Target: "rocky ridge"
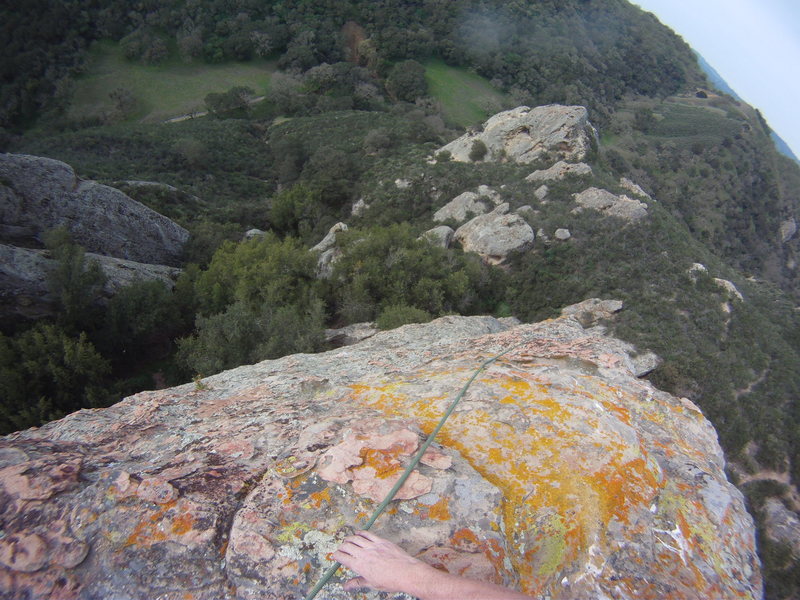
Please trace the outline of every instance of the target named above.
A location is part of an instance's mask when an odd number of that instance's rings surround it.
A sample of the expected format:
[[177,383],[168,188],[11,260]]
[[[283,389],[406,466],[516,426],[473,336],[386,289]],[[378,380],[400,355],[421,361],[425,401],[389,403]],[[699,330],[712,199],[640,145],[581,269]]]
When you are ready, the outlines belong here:
[[[338,541],[367,516],[456,393],[482,361],[512,349],[478,377],[419,468],[374,528],[422,559],[447,570],[516,587],[540,598],[760,598],[761,583],[752,522],[739,492],[725,479],[724,461],[713,429],[693,403],[662,392],[635,376],[631,346],[604,334],[602,320],[620,309],[618,303],[593,301],[568,311],[569,315],[530,326],[488,317],[448,317],[377,334],[357,344],[317,355],[296,355],[230,370],[191,385],[135,395],[107,409],[83,410],[63,419],[0,439],[0,495],[4,535],[0,541],[0,589],[4,598],[283,598],[303,596],[318,579]],[[329,599],[352,598],[334,581],[323,593]]]

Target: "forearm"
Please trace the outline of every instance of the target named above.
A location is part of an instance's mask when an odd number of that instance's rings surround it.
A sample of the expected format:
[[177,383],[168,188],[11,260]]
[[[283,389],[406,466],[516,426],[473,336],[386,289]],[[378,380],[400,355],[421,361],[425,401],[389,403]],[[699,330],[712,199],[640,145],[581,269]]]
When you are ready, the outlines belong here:
[[531,600],[530,597],[518,592],[489,583],[452,575],[426,565],[415,577],[411,577],[407,587],[403,591],[422,600]]

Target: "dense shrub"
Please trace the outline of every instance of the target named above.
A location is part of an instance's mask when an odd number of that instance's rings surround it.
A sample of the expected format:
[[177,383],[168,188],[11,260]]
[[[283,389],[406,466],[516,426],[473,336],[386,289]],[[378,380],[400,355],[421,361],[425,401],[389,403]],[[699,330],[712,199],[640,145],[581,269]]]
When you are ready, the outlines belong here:
[[415,323],[426,323],[432,319],[431,314],[423,310],[417,308],[404,305],[390,305],[383,309],[377,319],[376,323],[378,328],[382,330],[387,330],[396,328],[406,324]]

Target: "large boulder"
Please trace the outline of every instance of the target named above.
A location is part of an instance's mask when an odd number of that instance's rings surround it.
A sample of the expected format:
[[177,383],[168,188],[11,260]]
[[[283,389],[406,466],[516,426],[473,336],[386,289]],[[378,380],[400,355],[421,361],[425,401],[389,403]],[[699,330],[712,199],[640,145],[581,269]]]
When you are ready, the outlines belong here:
[[63,225],[69,230],[75,242],[91,252],[144,263],[175,265],[180,263],[182,249],[189,236],[187,231],[166,217],[150,209],[114,188],[94,182],[79,179],[69,165],[53,159],[26,155],[0,154],[0,240],[16,245],[33,240],[41,241],[41,233]]
[[[243,367],[176,388],[137,394],[107,409],[83,410],[58,421],[0,439],[0,490],[3,536],[0,540],[0,584],[5,598],[102,598],[279,599],[304,597],[329,565],[327,558],[343,537],[364,521],[476,367],[503,351],[510,351],[478,376],[430,450],[373,530],[440,568],[521,589],[534,597],[659,599],[760,598],[762,591],[753,524],[738,490],[727,481],[715,431],[693,403],[672,396],[635,377],[624,343],[583,328],[572,316],[518,326],[488,317],[448,317],[379,333],[358,344],[315,355],[296,355]],[[319,598],[349,600],[338,576]],[[377,600],[378,592],[359,596]]]
[[421,235],[419,239],[425,240],[432,245],[444,248],[449,248],[454,235],[454,230],[448,226],[444,225],[441,225],[428,230]]
[[606,190],[592,187],[573,195],[578,206],[574,211],[580,211],[584,209],[590,209],[631,222],[637,221],[647,216],[647,205],[641,201],[633,199],[625,195],[618,196]]
[[508,214],[508,203],[503,203],[490,213],[477,216],[457,229],[453,238],[460,243],[465,252],[475,252],[490,264],[501,264],[511,252],[526,250],[532,246],[535,236],[533,230],[523,217],[518,214]]
[[496,114],[485,122],[481,131],[472,131],[447,144],[438,151],[449,151],[454,161],[471,162],[470,155],[474,143],[479,140],[486,146],[487,152],[482,161],[509,161],[524,164],[533,162],[548,156],[555,160],[581,161],[586,157],[597,134],[589,120],[586,108],[579,106],[548,105],[532,108],[522,106]]
[[468,217],[483,214],[493,209],[500,204],[500,197],[498,193],[484,185],[480,185],[476,192],[470,191],[463,192],[454,198],[434,213],[432,221],[441,223],[450,220],[456,221],[458,223],[465,221]]
[[[56,261],[50,258],[46,251],[27,249],[0,244],[0,322],[7,320],[12,322],[19,318],[32,320],[53,315],[57,308],[57,300],[50,292],[48,277],[56,267]],[[172,290],[181,270],[177,268],[161,265],[141,263],[86,252],[86,263],[96,261],[107,278],[102,291],[105,299],[110,298],[123,288],[137,281],[157,280]]]

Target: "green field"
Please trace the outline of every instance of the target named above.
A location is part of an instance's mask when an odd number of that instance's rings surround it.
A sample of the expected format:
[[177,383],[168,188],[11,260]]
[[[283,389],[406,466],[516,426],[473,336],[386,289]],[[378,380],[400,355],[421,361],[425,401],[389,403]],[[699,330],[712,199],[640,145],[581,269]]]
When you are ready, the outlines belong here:
[[449,124],[465,127],[481,123],[491,115],[504,108],[505,95],[493,87],[488,80],[466,69],[448,66],[444,62],[431,60],[425,63],[426,77],[431,95],[441,103],[443,113]]
[[721,138],[727,136],[732,136],[741,131],[743,123],[739,120],[727,117],[725,111],[712,107],[702,107],[676,102],[665,102],[656,109],[656,113],[661,115],[662,119],[658,121],[651,131],[651,135],[671,138],[702,137]]
[[74,94],[68,116],[77,119],[101,116],[112,111],[115,106],[108,93],[120,87],[129,90],[137,102],[132,118],[141,122],[154,122],[204,109],[204,97],[212,92],[223,92],[235,86],[246,86],[252,88],[258,97],[267,91],[271,74],[275,69],[275,62],[262,60],[245,63],[228,63],[212,65],[198,62],[187,64],[176,58],[171,58],[158,65],[146,65],[127,60],[118,44],[111,42],[100,42],[91,47],[88,71],[76,79]]

